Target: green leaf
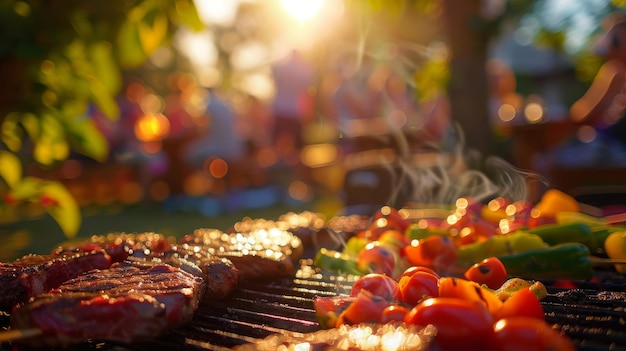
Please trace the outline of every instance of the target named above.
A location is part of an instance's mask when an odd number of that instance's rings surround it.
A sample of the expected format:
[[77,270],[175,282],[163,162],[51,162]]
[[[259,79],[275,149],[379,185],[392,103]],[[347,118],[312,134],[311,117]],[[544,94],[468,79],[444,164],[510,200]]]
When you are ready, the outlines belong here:
[[40,191],[41,180],[37,178],[33,177],[24,177],[11,188],[10,195],[14,198],[20,200],[24,200],[31,199],[39,195]]
[[86,119],[81,119],[71,123],[68,127],[68,136],[73,148],[78,152],[99,162],[104,162],[108,157],[109,146],[106,139],[94,124],[92,120]]
[[118,93],[122,86],[122,78],[121,73],[115,61],[111,44],[105,41],[101,41],[91,45],[89,48],[89,55],[93,68],[94,75],[102,84],[109,93],[114,94]]
[[112,120],[116,120],[119,119],[119,113],[120,115],[119,107],[114,97],[104,84],[94,77],[92,76],[88,76],[87,79],[93,100],[102,113]]
[[52,200],[53,205],[44,206],[45,209],[57,223],[67,238],[71,238],[75,237],[82,223],[80,209],[74,198],[64,186],[62,183],[54,181],[42,181],[40,188],[40,198],[44,197],[48,200]]
[[20,181],[22,177],[22,166],[19,158],[14,154],[10,152],[0,150],[0,164],[2,164],[2,167],[0,167],[0,176],[8,186],[11,189],[15,187]]
[[127,19],[121,26],[117,38],[118,50],[120,65],[125,68],[134,68],[142,64],[147,58],[147,56],[143,50],[141,41],[139,36],[138,23]]

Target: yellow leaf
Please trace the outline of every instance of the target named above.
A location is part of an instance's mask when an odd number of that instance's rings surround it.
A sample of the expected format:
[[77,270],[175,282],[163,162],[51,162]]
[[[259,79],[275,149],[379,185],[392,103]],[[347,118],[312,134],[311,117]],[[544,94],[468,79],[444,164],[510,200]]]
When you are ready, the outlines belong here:
[[168,28],[168,21],[165,15],[157,12],[154,16],[152,23],[150,23],[146,18],[138,23],[138,27],[139,37],[144,51],[147,55],[151,55],[164,41],[166,37]]
[[204,28],[204,24],[200,18],[196,8],[194,2],[190,0],[176,0],[174,8],[170,16],[173,22],[179,25],[184,25],[195,31],[200,31]]
[[23,131],[19,125],[20,113],[14,112],[7,115],[1,126],[0,133],[0,139],[11,151],[16,152],[20,150],[22,146]]
[[43,181],[40,190],[41,190],[40,197],[45,197],[46,201],[51,200],[52,204],[43,207],[57,223],[67,238],[71,238],[75,237],[79,230],[82,222],[80,208],[71,194],[61,183],[54,181]]
[[0,175],[10,189],[11,188],[15,187],[20,181],[22,177],[22,167],[21,163],[19,159],[16,155],[9,152],[0,150],[0,163],[3,167],[0,167]]

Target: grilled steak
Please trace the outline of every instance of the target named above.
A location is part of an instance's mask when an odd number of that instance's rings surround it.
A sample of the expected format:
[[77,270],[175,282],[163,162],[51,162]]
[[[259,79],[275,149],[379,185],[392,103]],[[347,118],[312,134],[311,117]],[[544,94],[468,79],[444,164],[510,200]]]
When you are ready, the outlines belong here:
[[14,329],[38,328],[44,333],[42,338],[30,341],[34,346],[67,345],[88,339],[117,341],[127,343],[157,336],[170,329],[178,327],[190,321],[197,307],[204,288],[202,279],[177,268],[164,264],[113,264],[110,269],[91,271],[64,283],[59,288],[35,297],[28,303],[17,307],[11,317],[11,324]]
[[121,262],[130,257],[145,257],[154,252],[162,252],[168,250],[170,246],[170,242],[175,242],[175,238],[169,238],[159,233],[146,232],[142,233],[111,233],[104,235],[94,235],[87,239],[83,239],[64,243],[54,250],[51,255],[56,255],[63,254],[67,252],[85,251],[89,251],[95,248],[102,248],[111,258],[112,262]]
[[110,254],[114,262],[121,262],[128,261],[138,263],[142,262],[151,263],[165,263],[176,267],[203,278],[206,285],[206,292],[204,296],[207,300],[220,299],[231,293],[236,287],[238,279],[238,271],[228,259],[217,257],[201,247],[185,247],[173,244],[176,239],[167,237],[162,234],[150,232],[143,233],[113,233],[105,235],[95,235],[86,240],[77,241],[66,243],[57,248],[53,253],[60,253],[70,251],[88,250],[95,247],[102,248]]
[[294,263],[299,260],[303,249],[301,240],[290,232],[277,228],[259,229],[243,233],[226,233],[216,229],[196,229],[192,235],[185,235],[181,240],[181,245],[184,250],[200,251],[205,250],[210,255],[229,259],[238,270],[239,279],[251,279],[269,277],[277,277],[288,276],[294,273]]
[[111,264],[111,258],[102,250],[92,250],[76,252],[66,252],[55,255],[39,255],[31,254],[9,263],[0,263],[0,310],[9,311],[17,304],[27,301],[31,297],[46,292],[51,289],[56,288],[64,282],[90,270],[97,269],[107,269]]

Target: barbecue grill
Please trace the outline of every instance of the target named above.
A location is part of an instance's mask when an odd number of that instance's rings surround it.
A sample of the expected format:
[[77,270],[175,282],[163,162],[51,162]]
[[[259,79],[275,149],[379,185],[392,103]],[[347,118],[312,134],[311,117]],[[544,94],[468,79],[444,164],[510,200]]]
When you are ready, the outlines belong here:
[[[226,299],[208,304],[203,302],[191,323],[160,338],[132,345],[116,345],[107,343],[87,342],[72,347],[70,351],[97,350],[124,351],[143,350],[227,350],[239,345],[257,340],[274,333],[295,332],[304,333],[316,331],[320,329],[315,317],[312,299],[316,296],[331,296],[337,294],[348,294],[354,278],[319,272],[312,268],[312,259],[303,259],[299,268],[292,278],[245,282]],[[597,271],[597,281],[585,282],[574,282],[574,287],[562,287],[562,282],[544,281],[550,294],[542,301],[548,322],[555,325],[571,338],[579,350],[593,351],[606,350],[626,350],[626,277],[608,269]],[[8,316],[3,316],[2,321],[4,326],[8,325]],[[0,350],[10,350],[9,345],[4,345]]]

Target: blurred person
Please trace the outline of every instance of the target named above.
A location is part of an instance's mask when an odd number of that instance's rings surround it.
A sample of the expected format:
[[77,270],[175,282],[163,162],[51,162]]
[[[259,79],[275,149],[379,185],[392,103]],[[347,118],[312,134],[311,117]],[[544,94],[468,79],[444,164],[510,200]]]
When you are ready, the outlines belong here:
[[206,160],[212,157],[218,157],[230,164],[236,164],[245,154],[245,143],[237,132],[234,119],[235,115],[232,109],[221,95],[216,89],[211,88],[208,103],[206,109],[207,114],[206,119],[207,123],[199,126],[197,130],[198,135],[196,139],[188,144],[185,148],[183,155],[187,163],[196,169],[201,168]]
[[602,136],[625,143],[626,141],[626,122],[623,118],[626,106],[626,13],[613,13],[604,19],[603,26],[606,33],[596,46],[596,53],[606,59],[586,93],[570,107],[570,119],[577,124],[593,126]]
[[275,63],[272,67],[272,73],[276,89],[276,93],[272,103],[273,123],[273,139],[279,151],[300,150],[303,145],[302,129],[306,119],[312,116],[313,101],[310,90],[314,82],[314,70],[310,63],[306,61],[300,52],[296,50],[291,50],[287,57]]
[[605,33],[594,48],[595,53],[606,59],[588,89],[570,108],[569,121],[575,125],[575,135],[550,151],[549,163],[564,166],[626,166],[626,121],[623,117],[626,110],[626,13],[616,12],[605,17],[602,24]]

